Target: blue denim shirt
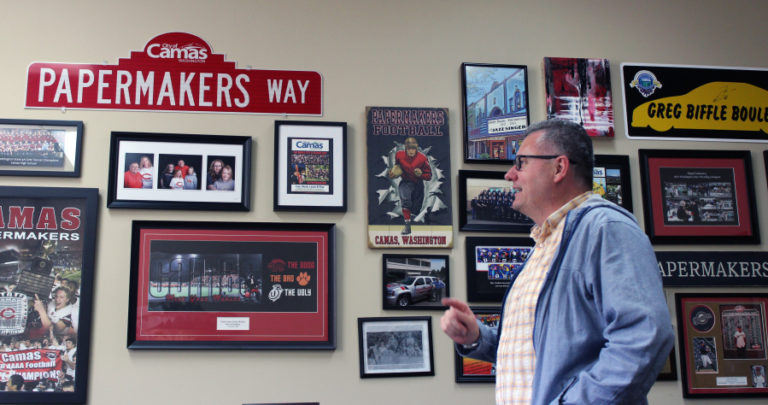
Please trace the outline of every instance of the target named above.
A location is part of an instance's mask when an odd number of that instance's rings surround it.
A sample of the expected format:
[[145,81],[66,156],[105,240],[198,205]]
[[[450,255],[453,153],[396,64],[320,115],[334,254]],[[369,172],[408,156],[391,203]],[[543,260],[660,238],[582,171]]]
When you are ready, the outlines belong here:
[[[543,286],[536,307],[533,340],[536,357],[536,368],[533,383],[532,404],[647,404],[646,396],[671,350],[674,336],[655,255],[648,239],[638,226],[633,216],[625,210],[597,196],[593,196],[567,215],[562,241]],[[497,330],[481,324],[480,345],[470,352],[456,346],[460,354],[494,363],[504,317],[503,311]]]

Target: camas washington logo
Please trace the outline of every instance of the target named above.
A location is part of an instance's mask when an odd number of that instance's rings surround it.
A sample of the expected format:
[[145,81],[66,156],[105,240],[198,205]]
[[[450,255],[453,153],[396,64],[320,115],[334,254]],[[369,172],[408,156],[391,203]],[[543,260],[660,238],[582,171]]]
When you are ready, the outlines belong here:
[[146,48],[146,52],[149,57],[156,59],[175,59],[180,62],[191,63],[204,63],[211,51],[205,45],[197,43],[192,43],[181,45],[177,42],[151,41]]

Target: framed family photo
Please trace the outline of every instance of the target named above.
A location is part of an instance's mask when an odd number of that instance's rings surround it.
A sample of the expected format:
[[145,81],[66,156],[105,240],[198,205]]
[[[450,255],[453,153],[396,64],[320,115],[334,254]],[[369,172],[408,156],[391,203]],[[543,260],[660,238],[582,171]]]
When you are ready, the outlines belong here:
[[107,207],[112,208],[133,208],[199,210],[227,210],[248,211],[250,206],[251,137],[206,135],[123,132],[112,132],[111,136]]
[[0,175],[27,176],[80,177],[83,125],[83,121],[33,120],[11,119],[0,119]]
[[434,362],[432,344],[431,317],[427,316],[418,317],[380,317],[358,318],[358,328],[360,367],[360,378],[385,377],[425,376],[434,376]]
[[512,204],[514,200],[513,183],[504,179],[505,171],[489,171],[459,170],[459,207],[461,207],[459,218],[459,230],[465,231],[503,232],[508,233],[529,233],[534,223],[529,217],[512,208]]
[[531,238],[513,237],[468,237],[465,239],[466,249],[467,295],[469,302],[501,302],[510,283],[519,273],[533,248],[534,242]]
[[346,134],[347,124],[342,122],[296,121],[275,121],[274,192],[273,207],[274,211],[332,211],[343,212],[347,210],[347,183]]
[[128,349],[335,349],[334,224],[238,223],[147,221],[134,221],[132,237],[128,340]]
[[768,386],[766,380],[766,370],[768,366],[768,336],[766,312],[768,304],[768,293],[687,293],[675,295],[680,353],[681,375],[683,383],[683,397],[690,398],[732,397],[768,397]]
[[449,280],[449,255],[428,255],[384,254],[383,259],[383,309],[405,309],[424,310],[433,309],[442,310],[446,308],[440,303],[443,297],[450,297]]
[[489,163],[496,164],[505,163],[509,164],[513,163],[522,137],[530,122],[528,103],[528,86],[527,65],[512,65],[469,63],[462,63],[461,69],[464,134],[464,161],[468,163]]
[[631,212],[633,211],[633,207],[631,187],[631,180],[629,166],[629,157],[626,155],[594,155],[595,160],[593,170],[593,192]]
[[0,240],[0,369],[0,403],[86,403],[89,366],[94,277],[95,247],[98,213],[98,190],[94,188],[20,187],[0,187],[0,226],[3,236]]
[[653,244],[759,244],[760,240],[750,151],[708,150],[655,150],[639,149],[639,156],[641,168],[645,230]]
[[[490,362],[470,358],[461,356],[454,350],[455,364],[455,381],[458,383],[494,383],[496,371],[495,364]],[[501,307],[472,307],[471,309],[478,321],[491,328],[498,328],[501,316]]]

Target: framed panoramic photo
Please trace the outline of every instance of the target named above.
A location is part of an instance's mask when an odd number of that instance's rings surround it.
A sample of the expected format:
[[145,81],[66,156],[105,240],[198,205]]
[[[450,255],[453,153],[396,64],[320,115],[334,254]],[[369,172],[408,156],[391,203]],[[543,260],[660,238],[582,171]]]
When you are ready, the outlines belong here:
[[534,222],[528,217],[511,207],[514,200],[513,183],[504,179],[505,171],[489,171],[459,170],[459,207],[461,208],[459,218],[459,230],[465,231],[503,232],[508,233],[529,233]]
[[384,254],[383,259],[383,309],[407,309],[424,310],[433,309],[442,310],[446,308],[441,304],[442,297],[450,297],[449,280],[449,255],[432,255]]
[[246,223],[134,221],[132,234],[128,342],[128,349],[335,349],[334,224]]
[[513,237],[469,237],[465,238],[466,250],[467,296],[470,302],[501,302],[510,283],[519,273],[533,248],[534,242],[531,238]]
[[26,120],[16,119],[0,119],[0,175],[31,176],[80,177],[83,121]]
[[631,186],[631,180],[629,166],[629,157],[626,155],[594,155],[595,163],[593,169],[593,192],[614,203],[632,212],[633,208]]
[[343,212],[347,210],[346,122],[297,121],[275,121],[274,189],[273,210],[278,211],[336,211]]
[[16,187],[0,187],[0,226],[3,236],[0,240],[0,337],[3,348],[0,364],[0,403],[86,403],[89,366],[95,247],[98,213],[98,190],[93,188]]
[[766,312],[768,304],[768,293],[687,293],[675,294],[678,328],[683,397],[690,398],[731,397],[768,397],[768,388],[766,381],[768,334]]
[[[496,370],[494,363],[461,356],[454,350],[455,366],[455,381],[458,383],[477,382],[484,383],[494,383]],[[490,328],[498,328],[501,315],[501,307],[472,307],[471,309],[479,321]]]
[[653,244],[758,244],[760,241],[750,151],[712,150],[653,150],[639,149],[642,184],[645,230]]
[[462,63],[461,68],[463,116],[464,128],[464,161],[468,163],[513,163],[522,137],[530,122],[528,103],[528,86],[527,65],[482,64],[478,63]]
[[382,317],[358,318],[358,328],[360,367],[360,378],[383,377],[428,376],[434,376],[434,364],[432,344],[431,316],[420,316],[418,317]]
[[251,137],[205,135],[125,132],[112,132],[111,137],[107,207],[112,208],[133,208],[199,210],[231,210],[246,211],[250,209]]

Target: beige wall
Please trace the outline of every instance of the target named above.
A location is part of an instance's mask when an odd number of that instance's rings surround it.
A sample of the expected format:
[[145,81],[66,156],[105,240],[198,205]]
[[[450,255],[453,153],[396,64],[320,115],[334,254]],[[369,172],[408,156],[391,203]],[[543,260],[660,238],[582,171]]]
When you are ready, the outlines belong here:
[[[83,120],[85,124],[83,174],[77,179],[0,177],[3,185],[98,187],[101,195],[89,391],[90,404],[234,404],[277,401],[319,401],[323,404],[493,404],[492,385],[454,384],[453,354],[449,340],[439,331],[438,312],[386,312],[381,309],[381,252],[366,247],[365,105],[448,107],[450,112],[454,191],[458,169],[505,169],[501,166],[471,165],[462,162],[459,65],[463,62],[528,64],[532,120],[544,118],[541,60],[544,56],[606,57],[611,61],[617,135],[615,139],[595,141],[597,153],[629,154],[633,180],[634,207],[641,207],[637,148],[752,149],[758,207],[768,205],[761,144],[694,143],[626,140],[620,89],[620,62],[766,67],[767,4],[750,0],[727,1],[402,1],[242,1],[0,1],[0,118]],[[338,224],[338,349],[333,351],[130,351],[125,348],[128,298],[130,227],[132,219],[293,222],[334,222]],[[199,36],[240,67],[259,69],[315,70],[323,74],[325,120],[349,122],[349,211],[344,214],[278,213],[272,211],[273,121],[281,117],[214,114],[33,110],[24,109],[26,67],[33,61],[114,64],[158,34],[182,30]],[[255,140],[252,211],[246,213],[105,209],[110,130],[129,131],[248,135]],[[435,377],[360,380],[358,373],[357,317],[394,315],[433,315]],[[456,233],[455,249],[424,252],[451,255],[452,294],[465,298],[463,233]],[[656,383],[648,399],[655,404],[682,404],[680,381]],[[759,210],[763,240],[768,239],[768,211]],[[721,249],[766,250],[767,242],[759,246],[715,247]],[[729,400],[704,400],[699,404],[727,404]],[[704,250],[712,247],[692,246],[673,249]],[[642,221],[642,208],[635,212]]]

